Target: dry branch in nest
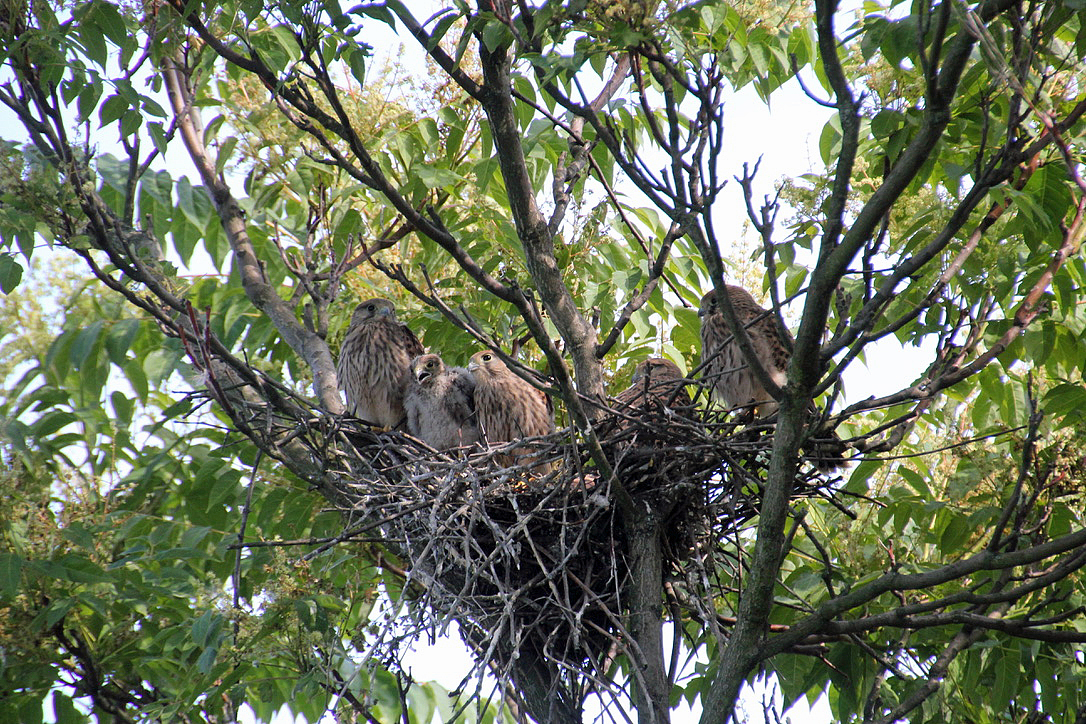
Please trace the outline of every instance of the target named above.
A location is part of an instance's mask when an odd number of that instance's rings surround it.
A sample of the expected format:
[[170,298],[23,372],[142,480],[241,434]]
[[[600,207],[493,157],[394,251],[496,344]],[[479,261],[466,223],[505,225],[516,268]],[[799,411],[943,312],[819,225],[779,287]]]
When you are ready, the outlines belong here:
[[[408,600],[416,631],[442,630],[454,620],[480,663],[506,681],[515,660],[544,659],[558,678],[548,686],[583,695],[603,687],[614,655],[626,643],[624,592],[629,574],[626,532],[607,480],[599,472],[585,449],[572,440],[569,430],[488,450],[437,452],[404,433],[375,431],[354,420],[319,417],[303,437],[322,456],[337,493],[347,530],[378,532],[409,573]],[[645,408],[616,410],[597,427],[603,449],[618,481],[636,502],[650,506],[663,521],[665,572],[692,596],[710,602],[736,585],[732,574],[720,581],[721,571],[735,571],[738,532],[757,514],[760,487],[769,457],[770,431],[731,422],[724,413],[692,407],[674,409],[652,400]],[[539,468],[539,461],[553,462],[549,475],[536,476],[528,466],[500,467],[494,459],[515,449]],[[807,465],[796,494],[807,495],[825,489],[829,481]],[[387,656],[395,657],[395,642],[390,639]]]
[[[739,532],[756,516],[772,440],[772,426],[741,425],[725,412],[692,405],[665,404],[655,396],[638,408],[618,405],[596,426],[601,447],[616,477],[607,480],[569,430],[493,448],[438,452],[405,433],[377,431],[352,418],[317,414],[280,398],[258,404],[260,384],[229,380],[219,365],[210,365],[209,393],[225,406],[236,424],[266,451],[312,482],[344,514],[344,540],[359,536],[380,538],[408,576],[403,596],[408,618],[397,612],[372,649],[376,661],[398,660],[403,641],[445,630],[453,620],[476,655],[476,675],[486,668],[502,683],[513,681],[523,691],[525,675],[574,710],[588,693],[615,695],[610,669],[630,640],[624,622],[629,574],[628,531],[610,488],[617,481],[638,505],[654,511],[661,523],[664,576],[684,611],[703,619],[719,615],[721,601],[737,589],[744,564]],[[831,481],[806,464],[793,488],[798,496],[826,493]],[[502,468],[495,459],[507,459],[513,450],[529,464]],[[524,671],[525,662],[539,662],[537,671]],[[546,476],[532,471],[550,467]]]

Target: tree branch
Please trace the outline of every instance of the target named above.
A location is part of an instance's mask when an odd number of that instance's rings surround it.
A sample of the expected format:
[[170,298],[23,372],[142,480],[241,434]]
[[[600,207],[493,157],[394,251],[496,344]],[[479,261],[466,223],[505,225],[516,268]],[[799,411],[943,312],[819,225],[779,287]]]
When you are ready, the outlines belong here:
[[203,141],[203,127],[193,101],[186,70],[173,58],[165,57],[163,71],[167,89],[181,135],[189,154],[212,198],[236,259],[245,292],[254,305],[268,316],[284,339],[299,356],[306,360],[313,372],[315,394],[323,408],[334,414],[342,414],[344,410],[338,387],[334,363],[326,341],[302,325],[269,283],[248,234],[241,209],[224,180],[215,173],[215,164],[208,156]]

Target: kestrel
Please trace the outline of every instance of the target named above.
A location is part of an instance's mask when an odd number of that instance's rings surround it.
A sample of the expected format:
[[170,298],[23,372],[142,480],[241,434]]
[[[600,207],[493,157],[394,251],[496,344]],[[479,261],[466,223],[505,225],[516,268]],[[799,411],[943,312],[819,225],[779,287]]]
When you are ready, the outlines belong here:
[[[749,407],[756,416],[772,416],[780,406],[765,389],[749,366],[733,336],[716,301],[715,290],[711,290],[702,297],[700,307],[703,375],[712,385],[713,394],[728,408]],[[726,284],[728,296],[739,322],[745,327],[755,353],[767,373],[776,384],[783,387],[787,383],[786,369],[790,359],[791,335],[780,328],[770,314],[758,305],[744,288]],[[846,445],[831,429],[810,440],[805,447],[816,466],[826,472],[842,465]],[[812,404],[811,413],[817,413]]]
[[393,303],[385,299],[375,298],[360,303],[354,311],[340,351],[337,368],[340,389],[345,392],[348,412],[374,425],[391,429],[401,424],[404,419],[403,395],[411,360],[425,352],[422,345],[407,326],[397,321]]
[[414,358],[410,365],[410,375],[404,394],[403,406],[406,414],[408,432],[438,450],[472,445],[479,441],[480,433],[475,411],[474,394],[476,385],[473,376],[464,368],[446,366],[437,354],[426,354]]
[[645,407],[648,400],[654,400],[663,407],[678,408],[693,406],[692,400],[685,386],[684,374],[676,364],[664,358],[650,358],[639,363],[634,372],[629,387],[618,394],[616,398],[619,402],[630,407],[639,408]]
[[[702,297],[698,314],[701,320],[703,376],[710,382],[714,396],[728,408],[751,406],[757,415],[768,416],[776,412],[779,406],[767,392],[747,363],[739,346],[736,342],[717,303],[713,289]],[[738,286],[726,285],[729,299],[739,321],[745,327],[756,355],[769,376],[781,387],[786,383],[786,369],[790,356],[789,350],[774,319],[760,307],[746,290]]]
[[[491,351],[483,350],[472,356],[468,368],[476,381],[475,404],[482,440],[490,444],[516,441],[524,438],[544,435],[554,432],[553,406],[549,397],[509,370],[503,361]],[[509,465],[517,461],[510,456],[504,456],[498,460],[502,465]]]

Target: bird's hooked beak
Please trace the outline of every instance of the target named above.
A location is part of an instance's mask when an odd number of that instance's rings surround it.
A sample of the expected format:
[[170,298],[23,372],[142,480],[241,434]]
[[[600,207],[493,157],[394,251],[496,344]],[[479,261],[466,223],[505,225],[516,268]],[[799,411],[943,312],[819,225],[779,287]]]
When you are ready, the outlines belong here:
[[474,359],[471,359],[468,364],[467,368],[470,372],[480,368],[481,365]]
[[416,376],[417,382],[421,383],[427,378],[431,377],[432,373],[424,367],[420,370],[417,371]]
[[708,316],[715,306],[715,290],[710,294],[706,294],[699,303],[698,314],[699,318]]

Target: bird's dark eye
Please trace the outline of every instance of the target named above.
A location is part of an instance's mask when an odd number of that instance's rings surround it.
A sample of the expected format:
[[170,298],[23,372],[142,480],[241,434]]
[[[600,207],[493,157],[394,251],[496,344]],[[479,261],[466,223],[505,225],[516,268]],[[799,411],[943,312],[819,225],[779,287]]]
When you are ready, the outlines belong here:
[[490,354],[485,354],[481,357],[484,362],[488,362],[492,360],[492,355]]
[[376,305],[371,304],[367,306],[367,310],[373,312],[371,311],[375,311],[376,307]]

